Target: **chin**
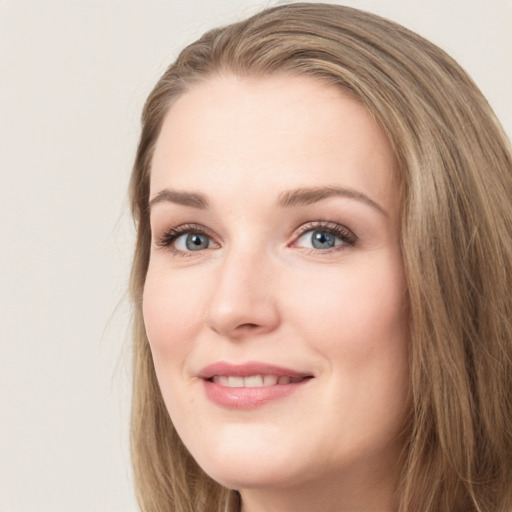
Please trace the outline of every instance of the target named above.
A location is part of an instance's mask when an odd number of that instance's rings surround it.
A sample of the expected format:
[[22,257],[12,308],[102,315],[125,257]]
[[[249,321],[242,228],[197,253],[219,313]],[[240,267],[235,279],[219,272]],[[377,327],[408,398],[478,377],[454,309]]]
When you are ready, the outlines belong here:
[[288,480],[294,481],[283,473],[283,468],[276,467],[270,460],[263,463],[255,463],[251,461],[244,461],[244,463],[233,462],[228,464],[224,463],[215,464],[207,468],[203,468],[208,475],[214,480],[225,487],[238,490],[242,489],[267,488],[282,484],[285,485]]
[[223,439],[213,443],[205,450],[201,446],[191,450],[193,456],[205,472],[215,481],[228,488],[234,489],[267,487],[296,481],[299,472],[293,463],[297,459],[292,454],[295,450],[290,450],[281,442],[277,441],[271,433],[263,431],[256,436],[254,431],[245,436],[230,436],[226,434]]

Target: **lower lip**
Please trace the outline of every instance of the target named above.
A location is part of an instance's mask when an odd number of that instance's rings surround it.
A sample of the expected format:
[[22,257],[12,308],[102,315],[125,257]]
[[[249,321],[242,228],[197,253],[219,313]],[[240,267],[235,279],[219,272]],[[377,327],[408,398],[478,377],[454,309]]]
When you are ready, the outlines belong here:
[[279,384],[271,386],[255,387],[231,387],[223,386],[208,380],[203,380],[207,397],[215,404],[225,408],[236,409],[250,409],[258,407],[275,400],[286,397],[302,388],[310,379],[305,379],[296,383],[284,384]]

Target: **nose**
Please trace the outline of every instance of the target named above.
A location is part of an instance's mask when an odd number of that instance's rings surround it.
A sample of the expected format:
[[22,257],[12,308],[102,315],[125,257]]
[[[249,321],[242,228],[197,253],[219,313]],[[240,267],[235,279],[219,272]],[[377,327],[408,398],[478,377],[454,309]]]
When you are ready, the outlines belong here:
[[259,254],[241,254],[234,251],[220,264],[218,277],[215,281],[215,286],[206,309],[205,323],[214,332],[230,339],[237,340],[250,336],[261,335],[272,331],[279,325],[280,319],[276,299],[276,275],[269,263],[268,258]]

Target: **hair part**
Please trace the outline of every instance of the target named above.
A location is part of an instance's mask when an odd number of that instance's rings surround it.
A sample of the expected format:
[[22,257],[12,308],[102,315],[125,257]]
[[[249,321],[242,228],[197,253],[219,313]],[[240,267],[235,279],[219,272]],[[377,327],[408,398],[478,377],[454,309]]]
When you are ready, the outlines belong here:
[[130,202],[138,233],[131,277],[131,293],[134,310],[132,453],[139,503],[145,512],[219,512],[237,508],[238,497],[206,476],[186,450],[173,427],[159,389],[144,326],[141,304],[151,241],[148,208],[151,158],[165,116],[174,101],[198,83],[220,74],[262,78],[276,74],[305,75],[340,88],[362,103],[385,131],[399,163],[401,184],[401,238],[410,312],[412,408],[400,485],[396,492],[400,511],[509,512],[512,506],[512,162],[509,142],[484,97],[466,73],[444,51],[403,27],[372,14],[343,6],[300,3],[271,8],[241,22],[210,31],[183,50],[150,93],[142,114],[142,132],[130,184]]

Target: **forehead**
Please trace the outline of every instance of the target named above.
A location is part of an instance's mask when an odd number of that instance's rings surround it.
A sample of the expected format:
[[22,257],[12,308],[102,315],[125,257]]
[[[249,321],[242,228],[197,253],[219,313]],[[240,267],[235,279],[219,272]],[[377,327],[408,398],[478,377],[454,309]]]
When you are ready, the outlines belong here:
[[166,115],[152,161],[151,196],[166,187],[193,189],[201,188],[203,192],[229,194],[230,187],[264,193],[293,186],[320,186],[329,185],[356,188],[385,202],[395,201],[397,175],[395,158],[385,135],[368,111],[363,106],[340,89],[306,76],[278,76],[263,78],[239,78],[229,75],[210,79],[195,86],[176,101]]

